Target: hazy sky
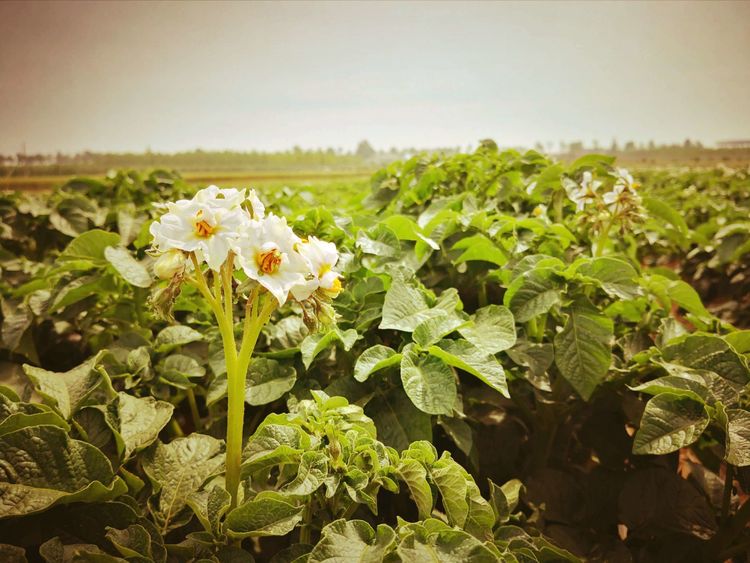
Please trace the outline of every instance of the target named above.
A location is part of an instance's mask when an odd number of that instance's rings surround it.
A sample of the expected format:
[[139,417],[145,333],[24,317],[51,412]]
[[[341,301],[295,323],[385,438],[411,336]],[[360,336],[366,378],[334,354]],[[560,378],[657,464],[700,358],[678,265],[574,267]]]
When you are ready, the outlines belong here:
[[352,148],[365,137],[376,147],[405,146],[431,147],[475,144],[479,138],[493,137],[502,145],[577,139],[609,145],[612,139],[673,141],[691,137],[707,141],[750,137],[750,2],[559,3],[429,3],[310,3],[0,3],[0,152],[17,152],[25,141],[29,152],[96,150],[177,150],[193,148],[280,149],[296,145]]

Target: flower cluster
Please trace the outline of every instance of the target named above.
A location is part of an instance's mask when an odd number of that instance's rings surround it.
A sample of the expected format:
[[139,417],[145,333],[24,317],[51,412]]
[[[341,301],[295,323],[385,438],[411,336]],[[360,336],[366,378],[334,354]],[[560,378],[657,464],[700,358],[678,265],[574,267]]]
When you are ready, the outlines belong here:
[[340,275],[333,270],[338,260],[338,253],[335,244],[312,237],[303,239],[296,235],[284,218],[267,212],[254,190],[221,189],[213,185],[199,191],[191,200],[181,200],[166,204],[166,213],[151,225],[150,232],[153,237],[153,252],[158,256],[153,271],[161,278],[170,279],[183,274],[193,260],[199,265],[205,263],[213,272],[219,272],[222,268],[241,269],[248,278],[254,280],[274,296],[281,306],[291,297],[299,302],[329,300],[341,291]]
[[610,191],[601,193],[600,188],[606,184],[602,180],[595,179],[591,171],[584,171],[580,184],[566,178],[565,186],[569,199],[575,203],[577,211],[587,211],[587,216],[582,217],[583,221],[596,222],[613,220],[625,229],[642,220],[644,215],[641,197],[637,192],[639,185],[634,180],[632,175],[625,169],[617,168],[609,176]]

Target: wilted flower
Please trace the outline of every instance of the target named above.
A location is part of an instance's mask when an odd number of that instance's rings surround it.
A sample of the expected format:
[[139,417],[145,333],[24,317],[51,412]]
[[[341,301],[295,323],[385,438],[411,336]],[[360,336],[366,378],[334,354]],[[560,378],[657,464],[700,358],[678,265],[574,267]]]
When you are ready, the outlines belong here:
[[285,303],[292,288],[305,281],[305,274],[309,272],[307,261],[297,252],[296,247],[301,241],[287,224],[285,219],[272,214],[259,221],[248,221],[234,245],[239,264],[247,275],[258,282],[275,296],[280,306]]

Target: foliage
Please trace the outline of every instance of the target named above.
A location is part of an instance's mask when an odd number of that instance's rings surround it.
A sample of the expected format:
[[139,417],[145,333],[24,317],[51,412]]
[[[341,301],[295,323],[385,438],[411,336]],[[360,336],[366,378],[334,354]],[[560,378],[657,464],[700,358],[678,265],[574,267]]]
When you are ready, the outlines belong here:
[[[234,508],[223,476],[228,382],[221,331],[208,304],[187,284],[178,294],[155,278],[148,233],[158,203],[190,195],[195,190],[170,173],[118,173],[102,181],[76,179],[44,198],[12,192],[0,198],[0,256],[3,323],[0,404],[1,513],[0,548],[8,557],[108,561],[224,560],[511,561],[605,560],[674,561],[726,560],[745,552],[750,504],[740,504],[750,486],[749,323],[740,305],[746,297],[750,176],[746,171],[645,171],[629,181],[608,157],[589,155],[566,166],[535,152],[500,151],[488,140],[473,154],[419,155],[376,172],[366,201],[340,210],[289,190],[265,194],[270,208],[284,214],[293,228],[337,243],[345,288],[335,303],[336,323],[314,333],[304,324],[299,303],[278,308],[262,332],[247,371],[241,501]],[[174,297],[173,321],[158,317],[147,302]],[[605,195],[626,192],[628,208]],[[229,328],[239,338],[243,334],[240,322]]]

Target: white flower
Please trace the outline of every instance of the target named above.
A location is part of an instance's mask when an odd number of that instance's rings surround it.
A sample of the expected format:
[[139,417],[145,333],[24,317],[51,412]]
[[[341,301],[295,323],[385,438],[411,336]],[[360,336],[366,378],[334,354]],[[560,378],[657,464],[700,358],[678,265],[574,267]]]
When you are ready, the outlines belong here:
[[160,255],[155,262],[153,268],[155,275],[161,279],[170,279],[178,272],[186,266],[186,256],[182,250],[173,249]]
[[539,204],[533,209],[532,214],[534,217],[539,218],[546,218],[547,216],[547,210],[548,210],[547,206],[543,204]]
[[230,209],[239,208],[246,198],[245,189],[239,190],[235,188],[220,188],[214,185],[211,185],[197,192],[194,197],[195,201],[217,207]]
[[265,218],[265,206],[258,197],[256,192],[254,189],[250,189],[247,194],[247,201],[250,205],[249,211],[253,219],[258,220]]
[[309,270],[306,260],[294,249],[301,241],[287,224],[285,219],[272,214],[259,221],[252,220],[248,221],[239,239],[235,242],[234,249],[238,257],[239,264],[247,275],[258,282],[275,296],[280,306],[284,304],[292,287],[305,281],[305,275]]
[[580,185],[574,184],[568,187],[568,196],[576,205],[577,212],[583,210],[586,205],[593,202],[596,198],[596,192],[603,182],[593,179],[591,171],[585,171]]
[[617,168],[614,174],[616,181],[615,186],[623,186],[623,188],[633,192],[640,186],[634,180],[633,176],[629,172],[627,169],[621,168]]
[[297,245],[297,250],[306,261],[311,275],[301,283],[293,287],[291,291],[295,299],[301,301],[306,299],[319,288],[326,292],[331,297],[335,297],[341,290],[340,275],[333,270],[339,258],[335,244],[321,240],[312,236],[307,240]]
[[218,270],[226,260],[233,243],[239,236],[242,226],[249,221],[247,212],[235,205],[234,198],[225,199],[209,198],[207,194],[203,194],[200,201],[197,197],[192,200],[182,200],[167,204],[168,212],[150,226],[150,232],[153,237],[153,248],[159,252],[167,252],[175,249],[187,252],[194,252],[199,261],[205,261],[211,269]]

